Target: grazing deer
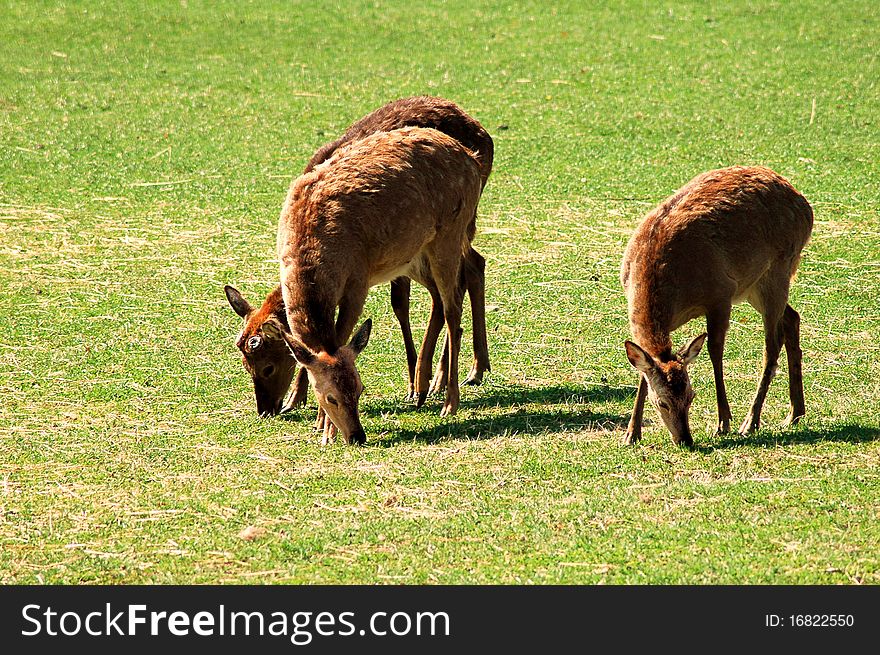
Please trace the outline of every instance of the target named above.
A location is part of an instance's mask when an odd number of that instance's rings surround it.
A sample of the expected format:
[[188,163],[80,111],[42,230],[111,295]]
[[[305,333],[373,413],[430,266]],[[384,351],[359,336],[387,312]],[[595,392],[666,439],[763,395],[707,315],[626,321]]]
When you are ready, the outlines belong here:
[[[799,335],[800,316],[788,303],[789,287],[812,229],[813,215],[810,205],[785,179],[765,167],[731,167],[700,174],[644,217],[629,242],[623,258],[621,280],[627,296],[632,340],[624,342],[628,359],[642,375],[624,442],[631,445],[640,439],[643,408],[646,394],[657,410],[676,444],[693,445],[687,414],[694,396],[686,368],[698,356],[706,336],[715,379],[719,432],[728,432],[732,418],[724,385],[722,359],[732,305],[746,300],[762,315],[765,338],[763,370],[750,411],[740,430],[743,434],[759,429],[762,405],[775,371],[781,347],[785,346],[788,363],[791,410],[784,425],[794,425],[805,413]],[[706,315],[707,332],[692,339],[675,353],[669,334],[691,319]]]
[[[293,181],[280,216],[277,244],[282,290],[289,331],[272,318],[264,326],[273,337],[283,336],[298,363],[306,370],[320,406],[330,420],[324,423],[324,442],[328,441],[338,428],[347,444],[366,441],[358,413],[358,400],[363,387],[354,361],[369,340],[370,321],[346,344],[363,309],[369,288],[402,276],[436,285],[443,304],[449,345],[448,382],[442,416],[454,415],[459,404],[458,365],[463,287],[460,280],[464,253],[469,252],[477,206],[482,188],[481,169],[477,156],[451,137],[433,129],[407,128],[374,134],[337,149],[329,160]],[[416,364],[418,379],[429,378],[431,363],[424,342]]]
[[233,287],[226,285],[224,289],[228,300],[234,311],[245,320],[245,325],[235,341],[242,354],[242,363],[253,380],[258,415],[263,416],[272,416],[287,410],[282,404],[296,372],[296,362],[291,356],[285,341],[272,332],[267,333],[264,327],[271,320],[281,326],[282,330],[289,330],[280,286],[271,292],[261,307],[255,308]]
[[[296,364],[283,340],[264,333],[262,326],[269,317],[276,317],[284,329],[288,329],[280,285],[274,289],[259,308],[252,307],[235,288],[227,285],[224,291],[233,310],[246,321],[237,341],[245,368],[250,374],[254,384],[258,413],[271,416],[305,403],[308,381],[303,369],[295,380],[294,391],[287,405],[282,404],[296,372]],[[419,96],[392,101],[354,123],[342,137],[320,148],[305,167],[305,174],[326,160],[340,147],[374,133],[410,126],[436,129],[456,139],[470,150],[479,153],[481,187],[485,187],[492,168],[494,149],[492,138],[480,124],[454,103],[441,98]],[[391,281],[391,305],[400,325],[406,351],[409,384],[408,395],[422,405],[428,393],[445,390],[448,373],[448,341],[434,378],[430,381],[430,371],[421,380],[416,380],[417,353],[413,340],[409,316],[410,278],[402,276]],[[464,384],[479,385],[485,372],[490,370],[485,318],[485,259],[470,247],[464,257],[462,270],[463,282],[470,298],[473,322],[474,362]],[[432,298],[432,311],[422,346],[432,360],[437,339],[444,323],[443,305],[437,286],[427,277],[424,282]],[[471,224],[471,240],[475,229]]]

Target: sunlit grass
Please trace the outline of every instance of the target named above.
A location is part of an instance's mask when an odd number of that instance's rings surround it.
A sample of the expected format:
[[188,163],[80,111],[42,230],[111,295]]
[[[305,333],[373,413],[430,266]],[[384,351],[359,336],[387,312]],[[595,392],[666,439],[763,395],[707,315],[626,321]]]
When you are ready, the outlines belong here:
[[[8,3],[0,17],[0,512],[0,582],[727,583],[880,583],[878,296],[880,292],[880,222],[878,17],[869,2],[773,4],[633,3],[404,3],[190,3]],[[364,315],[374,319],[373,337],[361,360],[366,448],[322,447],[312,429],[314,406],[281,419],[260,420],[233,342],[240,323],[227,304],[221,287],[230,282],[256,301],[277,282],[274,228],[288,184],[316,149],[365,113],[394,98],[422,92],[450,97],[478,118],[496,139],[496,164],[481,204],[476,248],[487,257],[488,328],[492,371],[481,388],[465,388],[459,416],[441,421],[439,399],[417,411],[405,402],[405,357],[386,288],[372,290]],[[693,366],[695,452],[678,450],[651,411],[641,447],[619,446],[637,382],[621,347],[629,332],[618,274],[623,247],[636,222],[652,206],[703,169],[750,162],[769,165],[790,179],[813,204],[817,222],[790,299],[801,314],[808,417],[796,430],[776,430],[788,410],[784,365],[767,398],[765,430],[753,436],[716,436],[711,366],[705,354]],[[741,421],[758,378],[762,339],[759,315],[743,305],[735,309],[724,362],[734,416]],[[414,288],[412,315],[419,334],[428,316],[427,294]],[[675,337],[681,340],[704,329],[696,320]],[[253,540],[238,536],[249,525],[260,529]]]

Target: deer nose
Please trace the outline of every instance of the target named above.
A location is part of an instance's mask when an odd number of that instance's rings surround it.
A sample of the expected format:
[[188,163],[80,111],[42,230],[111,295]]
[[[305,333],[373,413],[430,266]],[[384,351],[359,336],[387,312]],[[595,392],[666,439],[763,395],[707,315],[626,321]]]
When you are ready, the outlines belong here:
[[279,414],[283,398],[279,399],[274,399],[257,394],[257,412],[261,418],[266,418]]
[[691,448],[693,447],[693,438],[689,427],[689,423],[686,418],[679,431],[673,435],[673,441],[676,445]]
[[366,436],[365,432],[361,427],[353,432],[350,436],[349,441],[349,445],[361,445],[365,444],[366,440]]

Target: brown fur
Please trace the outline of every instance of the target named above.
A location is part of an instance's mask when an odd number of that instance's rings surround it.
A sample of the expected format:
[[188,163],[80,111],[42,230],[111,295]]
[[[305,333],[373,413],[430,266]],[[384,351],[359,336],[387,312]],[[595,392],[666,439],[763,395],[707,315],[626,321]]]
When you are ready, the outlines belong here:
[[[284,300],[292,339],[304,348],[297,360],[307,369],[321,406],[349,443],[353,434],[362,435],[355,394],[342,394],[347,402],[329,403],[325,398],[337,395],[333,386],[341,380],[351,389],[361,388],[353,359],[344,346],[362,310],[369,288],[403,275],[436,285],[443,299],[450,345],[449,381],[443,415],[455,413],[458,403],[457,358],[462,289],[459,280],[463,254],[469,247],[469,226],[474,216],[482,187],[479,163],[461,143],[435,129],[407,128],[377,133],[338,149],[327,161],[293,182],[279,220],[277,244]],[[340,357],[331,371],[310,362],[321,353]],[[421,353],[419,369],[426,364]]]
[[467,114],[454,102],[442,98],[427,96],[415,96],[401,99],[388,103],[352,124],[340,138],[319,148],[308,163],[304,172],[308,172],[327,159],[340,147],[374,133],[409,127],[420,127],[436,129],[456,139],[474,153],[480,165],[481,183],[484,188],[491,172],[494,156],[494,142],[480,123]]
[[[428,96],[396,99],[355,122],[342,137],[320,148],[305,167],[305,174],[332,156],[340,147],[375,133],[410,126],[434,128],[451,136],[474,152],[480,166],[481,187],[485,186],[492,169],[494,150],[492,138],[480,124],[452,101]],[[470,296],[473,320],[474,362],[465,384],[479,384],[485,371],[490,370],[485,322],[484,258],[470,247],[463,261],[463,282]],[[406,349],[410,396],[417,397],[421,405],[428,391],[428,380],[415,380],[417,357],[409,322],[410,280],[404,276],[391,281],[391,305],[400,323]],[[266,298],[259,311],[248,316],[242,334],[252,335],[260,332],[263,322],[272,316],[283,317],[283,326],[287,327],[280,284]],[[430,359],[443,322],[443,306],[435,285],[427,278],[425,282],[435,304],[422,348],[430,352]],[[447,345],[435,378],[431,385],[431,391],[441,391],[446,386],[448,349]],[[304,403],[307,391],[307,378],[301,374],[297,379],[294,392],[287,408]],[[285,347],[273,350],[281,359],[274,362],[277,372],[296,365]],[[274,384],[272,397],[257,398],[258,405],[277,407],[281,411],[280,399],[274,397],[274,393],[286,394],[288,389]],[[239,345],[245,359],[245,368],[253,375],[261,363],[264,367],[268,362],[247,362],[252,355]],[[469,226],[469,239],[475,236],[475,219]]]
[[288,328],[286,312],[284,310],[283,299],[280,284],[267,297],[263,304],[250,315],[249,315],[243,328],[236,342],[236,346],[242,351],[246,350],[245,344],[249,337],[259,334],[261,326],[267,321],[273,318],[277,319],[286,328]]
[[[622,260],[621,281],[627,293],[632,339],[646,355],[643,377],[626,440],[635,441],[640,436],[641,406],[648,391],[672,407],[670,412],[660,412],[677,442],[691,441],[687,419],[690,385],[681,354],[674,354],[670,333],[693,318],[706,315],[718,398],[720,430],[729,428],[730,413],[723,382],[721,358],[731,305],[747,299],[763,315],[767,339],[764,376],[744,430],[757,429],[764,395],[781,346],[784,341],[791,365],[792,414],[788,422],[794,422],[803,414],[802,381],[800,377],[800,350],[796,340],[797,313],[787,304],[789,285],[812,229],[813,217],[809,203],[783,178],[765,167],[733,167],[700,174],[644,217],[629,242]],[[641,360],[640,353],[627,346],[630,361]],[[702,345],[701,339],[693,358]]]

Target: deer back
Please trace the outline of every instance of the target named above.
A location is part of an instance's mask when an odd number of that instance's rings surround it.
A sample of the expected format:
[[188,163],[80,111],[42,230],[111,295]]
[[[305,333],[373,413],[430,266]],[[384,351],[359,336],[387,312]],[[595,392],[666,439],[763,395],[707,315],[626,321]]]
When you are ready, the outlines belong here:
[[[731,167],[700,174],[649,213],[635,231],[625,251],[620,279],[626,291],[634,333],[668,333],[692,318],[703,315],[706,309],[720,302],[734,303],[743,299],[753,285],[773,266],[788,266],[790,274],[794,273],[802,250],[811,235],[813,216],[809,203],[783,177],[764,167]],[[649,345],[654,339],[647,334],[641,337]]]
[[[481,189],[480,167],[471,152],[455,139],[434,129],[410,127],[388,132],[379,132],[337,149],[330,158],[293,182],[279,220],[278,247],[283,290],[292,332],[332,333],[330,315],[350,287],[364,289],[409,273],[419,266],[422,250],[435,239],[454,239],[463,253],[469,244],[467,229],[475,212]],[[319,346],[331,352],[340,345],[331,339]],[[313,349],[320,344],[305,343]],[[300,334],[307,341],[310,335]]]
[[305,172],[311,171],[314,167],[328,159],[338,148],[377,132],[385,132],[406,127],[419,127],[436,129],[454,138],[474,153],[480,165],[481,182],[484,187],[491,172],[494,158],[494,144],[492,138],[479,122],[461,109],[456,103],[442,98],[427,96],[416,96],[393,101],[379,108],[352,124],[340,138],[321,147],[312,157],[305,168]]

